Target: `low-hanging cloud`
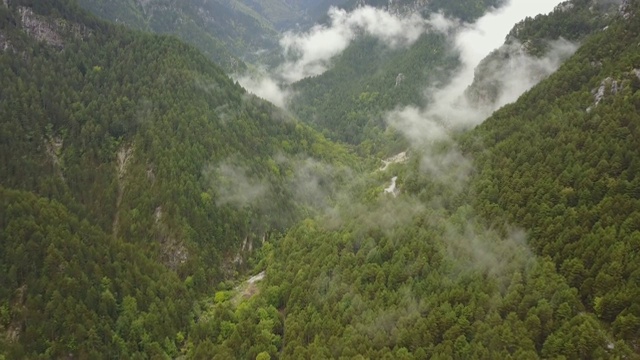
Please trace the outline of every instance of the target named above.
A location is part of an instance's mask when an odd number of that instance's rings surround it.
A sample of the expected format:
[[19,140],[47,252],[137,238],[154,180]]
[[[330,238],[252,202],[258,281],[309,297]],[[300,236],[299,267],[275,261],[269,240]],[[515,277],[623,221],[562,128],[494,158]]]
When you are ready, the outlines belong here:
[[318,75],[326,71],[329,66],[329,61],[346,49],[359,34],[365,34],[377,38],[392,48],[409,45],[415,42],[427,28],[429,22],[417,14],[406,16],[393,15],[385,10],[364,6],[349,12],[343,9],[331,8],[328,14],[330,18],[329,25],[317,25],[304,33],[286,33],[281,40],[280,44],[288,61],[278,69],[278,73],[288,82],[294,82],[306,77]]
[[578,47],[565,41],[558,41],[551,44],[553,48],[544,58],[533,58],[520,49],[513,52],[508,70],[503,67],[488,76],[498,79],[503,89],[502,96],[491,104],[486,104],[482,107],[470,103],[464,96],[465,90],[473,84],[476,67],[494,50],[503,46],[507,35],[515,23],[527,17],[549,12],[562,1],[556,0],[542,0],[533,2],[526,0],[511,0],[508,4],[485,15],[473,24],[463,26],[454,36],[454,44],[460,55],[461,67],[445,87],[438,89],[429,89],[430,105],[425,111],[425,116],[438,118],[450,128],[466,127],[480,123],[495,110],[509,102],[515,101],[519,96],[549,74],[556,70],[563,60],[574,52]]
[[287,180],[287,185],[292,192],[293,197],[298,203],[306,206],[313,211],[322,212],[329,211],[333,205],[332,200],[336,195],[339,189],[337,178],[346,177],[346,173],[350,171],[348,168],[338,168],[316,159],[310,157],[304,158],[288,158],[280,155],[277,160],[282,163],[286,163],[292,170],[291,177]]
[[237,77],[236,79],[241,86],[242,86],[248,91],[282,108],[286,107],[287,101],[291,95],[291,91],[284,87],[283,84],[271,76],[264,70],[260,70],[259,72],[252,75],[248,75]]
[[480,80],[477,76],[473,85],[476,89],[468,89],[472,92],[488,92],[492,89],[496,93],[482,102],[476,101],[476,105],[486,107],[485,111],[479,113],[487,117],[491,112],[504,105],[515,101],[519,96],[558,69],[563,62],[577,50],[578,45],[562,38],[549,42],[546,54],[542,57],[535,57],[527,54],[527,46],[515,41],[502,47],[498,50],[496,59],[490,59],[483,66],[483,76]]
[[[439,19],[439,25],[443,32],[449,35],[458,52],[461,64],[458,70],[447,84],[438,88],[430,87],[426,92],[425,107],[411,106],[399,108],[387,114],[386,121],[390,126],[403,134],[420,156],[420,169],[431,179],[442,184],[455,193],[464,190],[473,170],[473,162],[464,156],[453,139],[452,132],[479,124],[498,108],[517,99],[520,95],[557,69],[563,61],[576,51],[576,45],[562,39],[550,42],[546,54],[541,57],[530,56],[527,52],[527,46],[514,41],[504,45],[508,33],[515,23],[524,18],[551,11],[561,1],[555,0],[530,1],[526,0],[512,0],[503,8],[495,10],[471,25],[460,25],[453,20],[448,24],[443,19]],[[466,263],[469,268],[482,270],[494,275],[509,273],[512,266],[524,266],[530,258],[523,231],[515,230],[501,236],[486,228],[471,214],[458,220],[460,224],[448,226],[444,234],[449,255]],[[493,97],[485,101],[476,101],[468,96],[472,90],[481,91],[487,84],[497,89]],[[495,59],[485,61],[480,72],[475,74],[479,64],[495,49],[500,49]],[[475,84],[473,78],[482,80]]]
[[257,202],[266,197],[270,190],[269,184],[259,179],[248,175],[246,169],[226,162],[216,166],[207,166],[203,172],[204,176],[210,179],[212,188],[215,192],[215,201],[217,206],[226,205],[231,205],[240,208],[257,204]]
[[233,76],[248,91],[281,107],[285,108],[294,94],[290,89],[289,85],[302,79],[322,74],[330,68],[332,59],[341,54],[359,35],[367,35],[377,38],[392,49],[412,45],[426,30],[447,33],[460,25],[456,22],[446,18],[440,13],[433,13],[428,20],[418,14],[402,15],[392,14],[385,10],[364,5],[350,12],[333,7],[328,12],[330,20],[328,25],[316,25],[306,32],[299,33],[291,32],[285,33],[279,42],[285,61],[274,69],[257,68],[252,74]]
[[[449,25],[440,17],[437,21],[441,29],[447,29],[459,54],[461,65],[458,70],[444,87],[436,88],[431,86],[426,92],[428,105],[422,108],[412,106],[392,111],[386,117],[387,123],[404,134],[413,145],[422,146],[441,140],[448,141],[450,131],[475,125],[481,122],[498,108],[517,99],[520,95],[557,69],[563,61],[576,51],[578,46],[562,39],[551,42],[547,54],[542,57],[534,57],[526,54],[526,47],[515,41],[508,45],[503,45],[509,31],[516,22],[526,17],[551,11],[560,1],[556,0],[544,0],[533,2],[525,0],[512,0],[502,8],[495,10],[481,18],[476,23],[459,26],[456,20],[451,20]],[[484,67],[483,78],[498,89],[496,98],[481,103],[471,101],[465,94],[474,81],[475,72],[478,66],[493,50],[499,48],[507,54],[506,59]]]

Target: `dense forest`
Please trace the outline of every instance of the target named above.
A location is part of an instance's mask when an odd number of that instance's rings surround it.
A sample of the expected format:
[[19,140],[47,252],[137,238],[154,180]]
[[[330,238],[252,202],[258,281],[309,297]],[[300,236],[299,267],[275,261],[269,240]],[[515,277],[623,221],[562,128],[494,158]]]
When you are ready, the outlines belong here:
[[[202,51],[208,42],[185,44],[176,37],[143,32],[202,34],[201,28],[179,31],[161,18],[148,17],[143,7],[127,8],[131,29],[98,19],[73,0],[8,0],[0,6],[0,359],[100,358],[273,359],[341,358],[370,359],[640,359],[640,115],[640,1],[568,0],[549,14],[528,18],[514,26],[504,45],[481,62],[464,97],[495,103],[501,90],[494,72],[522,53],[532,59],[545,59],[560,38],[577,45],[517,101],[500,108],[478,126],[430,128],[424,139],[388,121],[389,112],[429,105],[438,100],[424,96],[423,87],[445,84],[463,62],[446,33],[426,32],[406,48],[391,48],[372,36],[360,36],[333,61],[327,72],[292,84],[296,94],[287,109],[281,109],[247,92],[227,76],[228,65],[212,63],[254,45],[228,46],[242,29],[255,36],[256,28],[213,29],[206,36],[215,47]],[[272,1],[271,13],[261,14],[257,1],[224,14],[230,23],[285,26],[296,11],[314,4]],[[501,1],[399,1],[396,6],[428,14],[437,10],[469,24]],[[108,2],[77,0],[107,19]],[[195,17],[189,2],[175,16]]]
[[[2,86],[0,90],[0,167],[3,205],[2,212],[2,329],[7,333],[10,358],[42,356],[55,357],[74,351],[87,357],[122,340],[122,348],[112,354],[148,354],[158,343],[166,354],[182,344],[175,334],[187,332],[195,296],[184,293],[207,294],[210,288],[247,266],[248,249],[283,230],[306,214],[311,214],[314,198],[304,192],[307,181],[321,182],[327,193],[347,175],[340,173],[340,167],[359,168],[347,148],[332,143],[274,106],[246,93],[197,50],[173,38],[137,33],[101,22],[84,12],[72,1],[38,2],[16,1],[0,8],[0,32],[3,45],[0,55]],[[127,311],[156,316],[171,312],[177,321],[165,320],[168,328],[156,331],[142,317],[137,336],[118,333],[118,326],[129,331],[131,325],[117,324]],[[108,318],[101,311],[100,296],[106,289],[114,293]],[[83,343],[79,334],[92,330],[98,331],[95,346]],[[45,329],[42,317],[57,311],[58,327]],[[76,323],[84,328],[58,339],[64,325]],[[63,318],[66,311],[73,317],[86,317],[86,322]],[[50,272],[50,267],[59,268],[60,277]]]
[[141,1],[129,0],[106,1],[102,0],[78,0],[79,5],[103,18],[134,29],[143,30],[160,34],[171,34],[196,47],[208,57],[228,72],[241,71],[247,67],[242,60],[254,60],[256,52],[275,46],[278,34],[272,23],[260,14],[238,1],[200,0],[185,1],[165,0]]

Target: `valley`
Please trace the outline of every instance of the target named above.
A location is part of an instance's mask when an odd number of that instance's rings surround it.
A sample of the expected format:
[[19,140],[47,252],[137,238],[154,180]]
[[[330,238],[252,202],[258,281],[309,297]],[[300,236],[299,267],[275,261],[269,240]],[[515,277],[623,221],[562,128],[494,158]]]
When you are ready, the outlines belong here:
[[52,1],[6,0],[0,6],[0,352],[0,359],[98,358],[249,359],[538,359],[640,359],[640,116],[640,2],[635,0],[503,1],[485,0],[421,1],[162,0],[56,0]]

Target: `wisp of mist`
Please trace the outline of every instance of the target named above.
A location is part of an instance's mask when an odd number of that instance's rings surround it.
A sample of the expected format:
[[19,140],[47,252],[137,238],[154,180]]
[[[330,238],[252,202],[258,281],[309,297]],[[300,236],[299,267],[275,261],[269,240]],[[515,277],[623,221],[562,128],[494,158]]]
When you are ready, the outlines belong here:
[[[390,47],[409,46],[425,31],[438,31],[451,37],[451,41],[459,55],[461,65],[446,84],[438,88],[425,84],[426,90],[425,105],[399,108],[386,115],[387,124],[406,136],[421,158],[421,171],[431,178],[454,187],[455,192],[460,191],[466,186],[474,164],[459,151],[450,134],[454,130],[478,124],[499,107],[514,100],[544,77],[557,69],[563,60],[576,50],[577,46],[561,40],[552,42],[547,56],[540,58],[529,57],[524,51],[515,52],[506,74],[501,67],[487,76],[497,81],[504,91],[495,102],[481,108],[468,102],[463,93],[473,82],[475,69],[485,57],[505,43],[506,36],[515,24],[527,17],[550,12],[559,4],[560,0],[512,0],[503,6],[488,13],[473,24],[462,24],[459,20],[447,18],[440,14],[434,14],[428,20],[418,16],[400,17],[379,9],[363,7],[350,12],[332,9],[329,14],[331,20],[328,25],[319,25],[303,33],[287,33],[282,37],[281,46],[287,60],[270,75],[263,70],[259,76],[238,78],[239,82],[257,95],[284,107],[291,95],[283,86],[309,76],[319,75],[330,67],[332,59],[346,49],[356,36],[363,33],[378,38]],[[495,274],[508,268],[524,266],[531,257],[522,232],[516,229],[499,243],[494,243],[496,236],[491,236],[492,230],[478,228],[479,222],[471,218],[464,229],[449,228],[445,238],[451,256],[462,255],[470,261],[469,267],[475,269],[492,269]],[[422,208],[406,198],[393,199],[394,207],[406,207],[409,211],[403,216],[409,218]],[[450,142],[445,151],[434,151],[432,144]],[[393,212],[384,211],[383,217],[393,216]],[[368,210],[373,219],[376,211]],[[500,259],[507,261],[510,265],[504,264]]]
[[[563,60],[574,52],[578,47],[561,39],[550,43],[551,50],[541,58],[529,57],[525,51],[515,51],[506,69],[497,66],[487,77],[498,83],[502,91],[493,103],[480,106],[469,102],[464,93],[473,82],[476,68],[491,52],[504,45],[507,35],[514,25],[525,18],[552,11],[561,2],[557,0],[512,0],[503,7],[490,12],[472,24],[459,25],[456,20],[438,19],[439,29],[451,37],[460,58],[461,65],[448,83],[439,88],[427,87],[424,107],[409,106],[395,110],[386,115],[387,123],[404,135],[421,158],[421,170],[432,179],[452,187],[456,193],[465,188],[473,166],[472,161],[464,157],[452,139],[451,132],[478,124],[486,119],[493,111],[509,102],[515,101],[520,95],[557,69]],[[474,269],[485,269],[496,275],[506,270],[524,266],[531,260],[530,251],[525,241],[524,232],[516,229],[498,242],[490,229],[483,229],[473,216],[465,220],[468,225],[461,230],[451,225],[445,237],[449,254],[455,258],[461,255],[468,260],[462,266]],[[435,144],[448,143],[445,151],[437,150]]]

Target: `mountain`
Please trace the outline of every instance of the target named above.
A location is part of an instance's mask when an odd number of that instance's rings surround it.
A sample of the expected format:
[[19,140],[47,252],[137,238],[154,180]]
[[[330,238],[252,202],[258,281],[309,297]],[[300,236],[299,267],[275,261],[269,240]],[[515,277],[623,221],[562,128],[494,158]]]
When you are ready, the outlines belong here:
[[[291,100],[290,109],[301,119],[305,119],[330,138],[353,144],[359,144],[367,140],[373,141],[380,138],[385,125],[382,118],[384,113],[399,105],[421,102],[422,96],[418,90],[426,83],[435,83],[445,79],[447,74],[452,71],[458,61],[450,51],[446,37],[442,34],[430,33],[420,36],[414,44],[408,48],[391,49],[380,40],[370,37],[357,40],[333,61],[332,67],[321,75],[304,79],[291,85],[296,96]],[[346,77],[349,81],[343,81]]]
[[0,7],[0,70],[3,81],[0,90],[0,165],[2,270],[0,307],[2,311],[2,352],[11,358],[78,356],[82,358],[146,356],[174,354],[184,344],[195,301],[222,281],[249,266],[250,251],[315,210],[313,193],[330,192],[341,181],[343,164],[357,170],[356,160],[346,148],[334,144],[272,105],[248,94],[196,49],[173,38],[140,33],[104,23],[80,9],[74,1],[33,2],[16,0]]
[[[299,118],[307,121],[331,139],[356,145],[368,141],[361,148],[364,153],[369,153],[373,144],[387,143],[390,139],[383,134],[385,127],[383,115],[395,107],[421,103],[423,99],[422,90],[426,84],[436,84],[444,82],[460,64],[454,49],[445,32],[429,29],[407,46],[396,46],[388,41],[368,35],[358,36],[342,53],[331,59],[329,68],[319,75],[303,79],[291,85],[291,90],[295,95],[288,106]],[[369,5],[384,9],[407,23],[415,23],[415,17],[410,20],[406,16],[419,14],[426,19],[437,13],[442,13],[452,18],[451,22],[474,21],[493,6],[499,6],[500,1],[448,2],[401,1],[397,2],[369,2],[355,2],[353,6]]]
[[640,192],[637,157],[638,104],[640,63],[635,48],[638,43],[638,2],[624,2],[615,22],[587,38],[576,54],[564,64],[558,72],[523,96],[518,102],[499,111],[467,138],[470,148],[480,146],[483,150],[478,156],[478,208],[486,214],[502,208],[509,221],[532,230],[529,242],[536,252],[553,260],[557,269],[577,291],[585,308],[611,327],[617,337],[631,342],[637,351],[640,326],[640,311],[635,300],[640,295],[636,280],[640,270],[637,265],[637,248],[640,231],[638,224]]
[[114,238],[86,220],[82,220],[57,201],[39,197],[32,192],[10,190],[0,187],[0,215],[2,252],[0,304],[2,338],[0,342],[0,354],[8,359],[44,357],[55,358],[71,356],[82,358],[134,357],[136,353],[157,356],[164,354],[177,354],[180,333],[188,323],[194,294],[174,273],[143,252],[138,246]]
[[[280,242],[265,250],[264,267],[266,271],[260,293],[237,307],[223,298],[210,309],[236,326],[218,341],[205,334],[222,334],[213,321],[205,321],[194,340],[197,355],[238,353],[243,359],[263,355],[281,358],[340,357],[389,358],[639,358],[638,268],[639,204],[637,160],[639,72],[637,51],[640,3],[628,1],[615,13],[601,18],[592,13],[593,25],[608,17],[606,30],[597,25],[578,35],[582,46],[555,71],[510,105],[503,107],[477,127],[467,131],[454,130],[447,136],[431,137],[411,147],[408,160],[391,159],[344,202],[333,213],[304,221],[291,228]],[[552,36],[544,30],[549,22],[575,22],[567,8],[573,6],[580,17],[588,2],[568,2],[552,14],[525,21],[528,32]]]
[[308,1],[272,0],[265,1],[247,0],[224,1],[220,0],[177,1],[173,0],[121,0],[115,1],[93,0],[79,0],[79,4],[99,17],[135,29],[162,34],[171,34],[195,46],[228,72],[235,73],[243,72],[246,68],[245,62],[252,64],[259,62],[274,63],[280,32],[299,29],[306,29],[319,22],[326,21],[328,8],[333,7],[352,9],[358,6],[368,5],[386,9],[396,13],[408,13],[424,11],[439,11],[469,21],[481,15],[487,7],[496,5],[500,2],[496,0],[457,2],[427,2],[423,0],[408,0],[393,2],[340,0]]
[[517,67],[527,67],[528,79],[517,81],[526,82],[537,82],[548,75],[543,62],[533,63],[529,59],[549,58],[553,61],[563,61],[572,52],[571,43],[580,42],[587,36],[606,27],[611,21],[611,17],[617,13],[620,5],[618,2],[596,1],[574,1],[559,5],[553,12],[546,16],[539,16],[534,19],[529,17],[517,24],[508,35],[505,44],[494,51],[481,62],[475,71],[474,81],[466,92],[466,96],[473,102],[478,105],[490,106],[500,101],[507,89],[504,85],[506,77],[517,77],[509,73]]
[[392,13],[400,14],[417,13],[430,14],[428,13],[439,12],[450,17],[454,17],[466,22],[471,22],[484,14],[488,8],[497,7],[504,4],[504,0],[462,0],[458,1],[428,0],[325,0],[318,3],[313,3],[315,6],[306,5],[305,9],[315,9],[314,13],[321,15],[326,14],[327,10],[332,6],[348,9],[352,9],[363,6],[369,6],[384,9]]
[[[278,33],[272,22],[246,4],[240,1],[204,0],[193,1],[157,0],[148,1],[132,0],[105,1],[101,0],[80,0],[79,4],[100,17],[136,29],[162,34],[171,34],[195,46],[211,59],[230,72],[242,71],[245,67],[244,61],[251,62],[257,59],[259,53],[277,46]],[[284,6],[284,18],[292,16],[286,6],[278,1],[272,1],[279,6],[268,7],[275,12]],[[278,15],[273,15],[275,21]]]
[[[503,45],[472,69],[466,53],[454,51],[451,27],[478,16],[494,3],[479,1],[393,3],[424,12],[421,17],[397,17],[417,25],[418,35],[389,37],[361,25],[358,36],[322,65],[326,71],[293,84],[292,114],[250,94],[201,51],[175,37],[136,31],[99,20],[72,0],[0,2],[0,345],[0,358],[109,358],[284,359],[327,358],[640,359],[639,256],[640,237],[639,126],[640,86],[640,1],[572,0],[543,15],[516,24]],[[295,17],[311,3],[288,1],[268,19]],[[153,15],[185,17],[187,5],[169,2],[163,14],[160,3],[141,3],[156,6]],[[456,21],[434,23],[429,5],[460,12]],[[346,12],[393,20],[382,1],[376,7]],[[471,86],[457,83],[459,74],[468,75]]]

